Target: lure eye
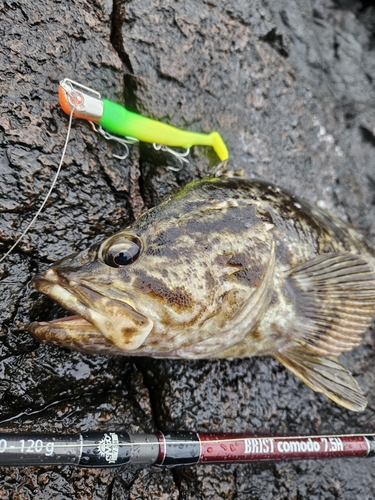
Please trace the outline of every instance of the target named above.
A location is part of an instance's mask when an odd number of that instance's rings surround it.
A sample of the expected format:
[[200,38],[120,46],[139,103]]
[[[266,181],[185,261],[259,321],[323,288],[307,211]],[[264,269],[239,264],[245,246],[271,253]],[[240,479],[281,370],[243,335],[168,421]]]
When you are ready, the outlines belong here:
[[106,264],[111,267],[121,267],[126,266],[134,262],[139,256],[141,252],[141,242],[137,238],[133,237],[126,238],[122,236],[121,238],[109,245],[105,251],[103,255],[103,259]]

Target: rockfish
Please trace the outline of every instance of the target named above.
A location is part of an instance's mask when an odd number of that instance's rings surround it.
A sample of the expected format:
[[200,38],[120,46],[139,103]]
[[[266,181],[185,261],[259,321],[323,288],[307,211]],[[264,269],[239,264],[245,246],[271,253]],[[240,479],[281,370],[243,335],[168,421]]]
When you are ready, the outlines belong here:
[[337,403],[351,410],[362,411],[368,402],[353,377],[338,361],[337,356],[359,345],[361,335],[369,326],[375,313],[375,251],[364,238],[333,215],[293,196],[281,189],[261,181],[221,177],[192,182],[120,232],[81,252],[69,256],[52,265],[44,274],[35,278],[33,284],[36,289],[54,299],[75,315],[47,322],[32,323],[29,330],[36,340],[90,353],[151,356],[159,358],[229,358],[271,355],[314,390],[323,393]]

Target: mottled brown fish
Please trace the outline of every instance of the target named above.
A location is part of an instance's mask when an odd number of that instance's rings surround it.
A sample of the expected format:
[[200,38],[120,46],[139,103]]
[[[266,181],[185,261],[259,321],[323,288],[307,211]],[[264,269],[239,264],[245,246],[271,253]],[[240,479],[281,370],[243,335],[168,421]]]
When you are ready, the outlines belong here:
[[338,404],[355,411],[362,411],[368,403],[355,380],[337,359],[338,355],[357,346],[375,314],[375,252],[362,236],[332,215],[292,196],[283,190],[263,182],[234,178],[212,178],[192,183],[144,214],[126,229],[80,253],[73,254],[51,266],[43,275],[35,278],[34,287],[53,298],[76,315],[48,322],[33,323],[29,329],[37,340],[91,353],[153,356],[163,358],[228,358],[267,355],[273,356],[311,388],[326,395]]

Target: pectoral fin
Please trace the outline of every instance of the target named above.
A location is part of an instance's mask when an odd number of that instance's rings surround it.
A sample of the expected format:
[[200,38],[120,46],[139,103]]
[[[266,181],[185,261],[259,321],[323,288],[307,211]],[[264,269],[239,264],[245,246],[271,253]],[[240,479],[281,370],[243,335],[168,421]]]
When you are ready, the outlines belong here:
[[367,405],[367,401],[357,383],[349,372],[340,363],[337,359],[331,356],[319,356],[311,352],[305,348],[296,344],[296,345],[282,349],[274,355],[275,358],[313,390],[324,394],[329,398],[338,404],[353,411],[363,411]]
[[289,273],[287,281],[292,292],[296,313],[295,332],[289,332],[292,339],[319,355],[332,355],[337,356],[343,352],[348,351],[360,344],[360,337],[369,326],[375,313],[375,273],[369,264],[359,256],[346,253],[335,253],[321,255],[293,269]]

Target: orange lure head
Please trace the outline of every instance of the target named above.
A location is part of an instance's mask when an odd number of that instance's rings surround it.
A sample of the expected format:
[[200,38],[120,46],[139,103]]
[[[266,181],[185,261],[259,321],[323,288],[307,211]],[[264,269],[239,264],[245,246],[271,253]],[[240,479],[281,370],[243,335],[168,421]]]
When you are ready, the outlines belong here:
[[69,115],[73,112],[73,116],[76,118],[80,118],[95,122],[99,122],[103,114],[103,109],[104,109],[100,94],[93,90],[78,83],[66,78],[60,82],[58,89],[59,102],[64,112]]

